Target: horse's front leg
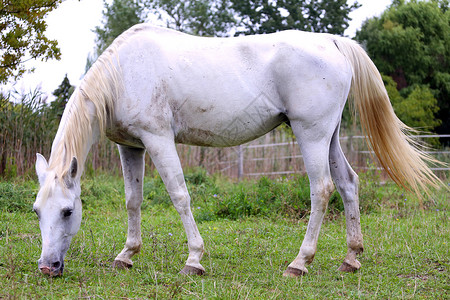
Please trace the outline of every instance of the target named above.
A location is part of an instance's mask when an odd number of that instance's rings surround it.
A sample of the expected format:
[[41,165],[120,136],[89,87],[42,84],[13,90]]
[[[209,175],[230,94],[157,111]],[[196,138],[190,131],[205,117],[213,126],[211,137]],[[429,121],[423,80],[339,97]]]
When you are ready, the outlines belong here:
[[124,248],[114,261],[113,266],[120,268],[131,268],[133,264],[131,257],[139,252],[142,244],[141,231],[141,206],[143,199],[143,186],[144,160],[145,150],[143,149],[131,148],[119,145],[118,147],[121,159],[125,186],[126,205],[128,214],[128,233],[126,243]]
[[180,216],[186,232],[188,242],[189,256],[184,267],[180,272],[181,274],[203,275],[205,271],[204,267],[200,263],[204,250],[204,245],[203,240],[199,232],[191,211],[190,204],[190,197],[186,186],[180,161],[176,149],[173,137],[160,136],[149,134],[142,139],[147,148],[152,160],[160,175],[165,185],[173,204]]

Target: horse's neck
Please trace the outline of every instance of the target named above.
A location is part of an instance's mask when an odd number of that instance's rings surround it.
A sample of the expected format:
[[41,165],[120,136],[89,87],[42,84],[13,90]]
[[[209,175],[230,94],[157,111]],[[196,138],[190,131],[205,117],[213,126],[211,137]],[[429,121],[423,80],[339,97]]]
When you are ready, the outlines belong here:
[[81,175],[89,152],[93,144],[94,144],[99,140],[100,134],[98,120],[95,112],[95,108],[90,101],[86,101],[80,106],[88,110],[84,112],[76,109],[75,108],[81,105],[73,102],[80,101],[74,97],[69,100],[65,110],[52,145],[52,149],[50,159],[50,164],[52,167],[52,162],[56,165],[63,165],[62,169],[67,166],[74,156],[78,161],[78,165],[81,172],[77,172]]
[[[78,152],[74,155],[71,156],[75,156],[79,162],[84,165],[90,150],[93,145],[98,142],[100,134],[98,129],[98,125],[92,119],[92,132],[89,134],[83,134],[76,137],[77,141],[73,140],[65,140],[64,142],[71,147],[70,143],[82,141],[82,146]],[[62,128],[60,136],[57,135],[54,140],[52,145],[51,158],[58,150],[58,145],[62,142],[61,138],[65,135],[64,128]],[[67,159],[71,159],[69,156]],[[59,133],[59,128],[58,131]]]

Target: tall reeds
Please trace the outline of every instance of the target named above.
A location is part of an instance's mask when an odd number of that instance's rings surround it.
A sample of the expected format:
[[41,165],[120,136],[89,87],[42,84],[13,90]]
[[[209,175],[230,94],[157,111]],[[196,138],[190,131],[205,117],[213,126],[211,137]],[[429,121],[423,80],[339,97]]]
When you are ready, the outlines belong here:
[[56,120],[51,116],[51,112],[45,104],[45,99],[39,89],[27,94],[20,94],[14,91],[7,94],[0,94],[0,176],[8,178],[23,175],[29,171],[35,160],[35,153],[38,152],[48,153],[52,142],[51,137],[55,135],[56,131]]
[[[8,179],[19,176],[34,174],[34,166],[37,152],[41,153],[48,158],[50,154],[52,143],[58,127],[64,106],[50,105],[46,103],[47,98],[39,89],[25,94],[19,93],[15,91],[11,91],[7,94],[0,93],[0,178]],[[116,148],[111,142],[103,140],[94,146],[88,159],[89,170],[93,171],[98,169],[119,170],[120,162]]]

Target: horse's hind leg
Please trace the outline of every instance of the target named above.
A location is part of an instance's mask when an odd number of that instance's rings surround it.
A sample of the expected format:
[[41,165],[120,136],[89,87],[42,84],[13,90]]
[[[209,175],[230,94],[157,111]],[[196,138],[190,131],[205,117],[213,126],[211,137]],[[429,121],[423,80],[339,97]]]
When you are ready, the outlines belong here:
[[313,261],[316,251],[319,233],[325,212],[327,208],[330,196],[334,189],[334,186],[331,178],[329,164],[329,149],[332,132],[325,128],[324,131],[309,129],[303,129],[302,124],[297,121],[291,121],[291,125],[302,152],[307,173],[310,181],[311,211],[306,233],[298,255],[292,263],[288,267],[283,275],[294,277],[307,273],[306,265]]
[[151,134],[148,134],[143,140],[154,164],[158,171],[165,185],[173,204],[180,216],[185,229],[188,241],[189,255],[185,266],[180,273],[184,274],[201,275],[206,271],[200,263],[204,250],[203,240],[199,232],[191,211],[190,204],[190,197],[186,186],[180,161],[176,149],[173,137],[160,136]]
[[330,166],[331,174],[339,193],[343,199],[346,219],[347,239],[348,250],[347,255],[339,269],[340,271],[349,272],[355,271],[362,266],[356,258],[357,254],[360,254],[363,250],[363,239],[361,231],[358,192],[358,177],[349,164],[342,151],[339,141],[339,126],[338,126],[333,136],[330,148]]
[[131,257],[135,254],[139,252],[142,244],[141,233],[141,206],[143,199],[143,186],[144,160],[145,150],[143,149],[131,148],[119,145],[118,147],[120,154],[123,172],[125,187],[126,204],[128,215],[128,233],[125,246],[121,253],[115,258],[113,265],[118,268],[128,268],[132,267]]

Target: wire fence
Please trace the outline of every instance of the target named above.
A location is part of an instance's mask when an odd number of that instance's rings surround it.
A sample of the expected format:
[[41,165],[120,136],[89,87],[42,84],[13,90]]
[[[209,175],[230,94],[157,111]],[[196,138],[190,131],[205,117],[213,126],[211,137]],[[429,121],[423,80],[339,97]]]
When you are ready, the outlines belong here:
[[[263,176],[274,177],[306,173],[301,152],[295,140],[292,136],[281,131],[273,131],[267,135],[244,145],[227,148],[209,148],[178,145],[178,149],[182,163],[186,167],[193,167],[200,166],[206,169],[210,173],[219,173],[232,178],[255,178]],[[348,135],[340,137],[340,143],[345,155],[352,166],[359,173],[371,168],[383,169],[379,165],[373,151],[368,148],[363,135]],[[450,170],[450,149],[444,149],[426,151],[430,155],[447,164],[443,166],[432,166],[432,170],[442,177],[447,177]],[[450,135],[420,135],[416,138],[426,141],[441,138],[450,138]]]

